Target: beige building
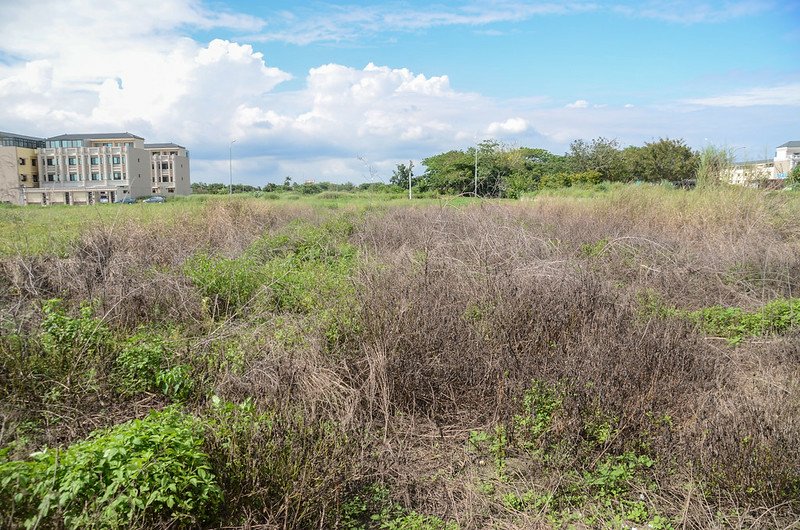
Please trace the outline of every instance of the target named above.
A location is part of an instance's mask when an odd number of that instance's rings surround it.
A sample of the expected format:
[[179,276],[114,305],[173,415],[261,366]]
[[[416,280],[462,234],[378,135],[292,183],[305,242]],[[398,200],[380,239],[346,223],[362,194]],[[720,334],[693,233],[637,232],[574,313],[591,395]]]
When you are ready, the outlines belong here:
[[756,187],[765,185],[780,184],[781,180],[787,178],[792,169],[800,164],[800,141],[791,141],[776,147],[776,156],[772,159],[742,162],[734,164],[731,172],[730,183]]
[[143,137],[127,133],[67,134],[44,139],[0,132],[0,201],[16,204],[91,204],[121,201],[126,198],[136,199],[153,195],[173,196],[191,194],[189,154],[186,148],[173,143],[145,144]]
[[154,143],[152,144],[144,144],[144,148],[150,154],[152,194],[168,197],[174,195],[191,195],[191,188],[189,174],[189,154],[185,147],[172,143]]
[[783,179],[787,177],[794,167],[800,164],[800,141],[790,141],[776,148],[776,155],[774,159],[774,169],[773,178]]
[[45,145],[44,139],[10,133],[0,132],[0,203],[21,204],[24,199],[25,189],[38,187],[39,182],[39,168],[37,150]]
[[757,161],[751,161],[736,163],[732,166],[730,182],[735,184],[753,187],[758,187],[760,183],[772,179],[774,170],[774,164],[772,160],[759,160]]

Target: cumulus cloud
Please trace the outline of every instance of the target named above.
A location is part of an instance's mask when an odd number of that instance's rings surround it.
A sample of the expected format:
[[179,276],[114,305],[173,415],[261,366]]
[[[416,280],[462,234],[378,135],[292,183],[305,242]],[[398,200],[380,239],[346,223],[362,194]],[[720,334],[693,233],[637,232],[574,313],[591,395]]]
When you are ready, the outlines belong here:
[[565,108],[578,108],[580,109],[587,108],[589,105],[588,101],[581,99],[579,99],[572,103],[566,105]]
[[520,117],[508,118],[503,122],[492,122],[487,129],[487,132],[491,135],[496,135],[517,134],[525,132],[529,126],[528,121]]

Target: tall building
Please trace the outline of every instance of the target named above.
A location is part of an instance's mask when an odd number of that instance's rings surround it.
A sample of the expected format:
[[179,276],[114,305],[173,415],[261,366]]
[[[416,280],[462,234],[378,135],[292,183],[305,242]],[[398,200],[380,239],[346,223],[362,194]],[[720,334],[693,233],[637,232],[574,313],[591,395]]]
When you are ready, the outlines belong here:
[[176,195],[187,195],[191,193],[191,188],[189,176],[189,154],[185,147],[172,143],[154,143],[152,144],[144,144],[144,149],[150,153],[152,182],[152,193],[165,196]]
[[45,147],[45,139],[4,132],[0,132],[0,203],[4,202],[16,204],[21,204],[24,200],[24,189],[39,186],[39,167],[37,155],[37,149]]
[[191,194],[188,152],[185,147],[170,143],[158,144],[145,144],[142,137],[126,132],[120,133],[66,134],[45,139],[0,132],[0,202],[19,204],[87,204],[113,202],[129,197],[135,199],[156,194],[167,196]]

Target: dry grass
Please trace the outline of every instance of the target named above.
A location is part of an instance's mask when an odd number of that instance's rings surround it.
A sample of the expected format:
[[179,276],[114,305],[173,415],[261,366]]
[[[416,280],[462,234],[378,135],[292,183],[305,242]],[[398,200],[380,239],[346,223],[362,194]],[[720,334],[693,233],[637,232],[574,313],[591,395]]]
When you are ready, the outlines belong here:
[[[720,303],[752,308],[777,297],[797,296],[800,285],[800,230],[789,221],[798,210],[796,199],[744,190],[681,192],[629,187],[590,199],[541,197],[530,203],[488,203],[456,208],[444,202],[434,206],[347,210],[278,205],[256,201],[209,201],[202,214],[164,225],[123,223],[90,230],[62,256],[15,256],[4,259],[0,285],[2,321],[34,345],[40,300],[57,296],[74,305],[96,299],[97,313],[115,333],[125,334],[139,326],[168,330],[177,361],[190,365],[196,389],[184,405],[210,421],[208,443],[217,469],[234,466],[222,481],[228,499],[219,524],[303,528],[343,526],[343,506],[373,483],[388,485],[394,505],[458,522],[461,528],[550,528],[568,525],[562,509],[595,511],[601,518],[573,521],[577,529],[607,525],[625,494],[670,518],[673,528],[798,528],[800,482],[800,337],[796,334],[752,340],[735,347],[700,332],[689,322],[643,312],[641,293],[673,307],[691,309]],[[256,296],[235,313],[211,318],[199,289],[184,275],[184,262],[199,252],[236,259],[263,235],[279,233],[300,218],[315,228],[342,218],[353,225],[349,236],[339,233],[297,263],[349,242],[359,254],[348,280],[354,294],[307,311],[275,309]],[[31,442],[63,442],[83,437],[94,427],[137,415],[169,399],[157,392],[117,401],[109,381],[101,381],[100,390],[89,390],[58,423],[40,425]],[[65,406],[38,395],[35,370],[21,375],[10,368],[22,365],[12,341],[6,341],[0,381],[18,395],[4,394],[5,444],[24,423]],[[595,496],[577,500],[575,492],[609,458],[628,454],[648,455],[656,463],[607,506]],[[559,391],[559,405],[540,437],[529,448],[518,421],[524,393],[535,381]],[[243,427],[208,404],[212,393],[231,403],[252,402],[256,414],[272,414],[269,428],[251,418]],[[506,433],[502,474],[489,456],[470,448],[471,431]],[[529,493],[574,496],[562,506],[510,507],[503,496]],[[345,305],[358,316],[343,333],[329,333],[336,304]],[[278,250],[269,246],[259,259],[270,260]]]

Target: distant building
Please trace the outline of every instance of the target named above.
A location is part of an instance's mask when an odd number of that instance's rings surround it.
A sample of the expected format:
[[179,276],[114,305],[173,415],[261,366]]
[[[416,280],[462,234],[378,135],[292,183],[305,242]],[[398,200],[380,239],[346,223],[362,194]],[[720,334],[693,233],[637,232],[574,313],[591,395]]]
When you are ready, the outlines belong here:
[[126,132],[119,133],[66,134],[45,139],[0,132],[0,201],[18,204],[91,204],[101,202],[113,202],[126,197],[138,198],[158,194],[166,196],[191,194],[189,154],[185,147],[170,143],[145,144],[142,137]]
[[24,201],[24,189],[39,186],[39,167],[37,155],[37,149],[45,147],[45,139],[4,132],[0,132],[0,202],[20,204]]
[[800,162],[800,141],[790,141],[777,147],[776,151],[776,155],[774,159],[774,169],[773,178],[785,179],[789,174]]
[[774,188],[775,184],[781,185],[780,181],[786,178],[794,167],[800,164],[800,141],[790,141],[776,148],[776,154],[773,159],[750,161],[735,163],[731,172],[730,183],[758,187],[763,187],[770,182]]
[[734,163],[731,173],[730,183],[735,184],[754,187],[758,187],[759,183],[773,178],[774,166],[773,160],[759,160],[736,163]]
[[189,172],[189,154],[185,147],[172,143],[154,143],[152,144],[144,144],[144,149],[149,152],[151,158],[152,194],[168,196],[173,195],[191,195],[191,188]]

